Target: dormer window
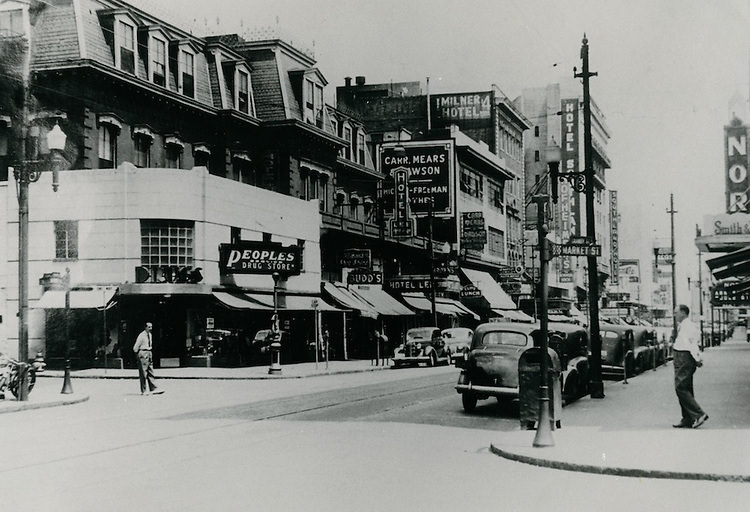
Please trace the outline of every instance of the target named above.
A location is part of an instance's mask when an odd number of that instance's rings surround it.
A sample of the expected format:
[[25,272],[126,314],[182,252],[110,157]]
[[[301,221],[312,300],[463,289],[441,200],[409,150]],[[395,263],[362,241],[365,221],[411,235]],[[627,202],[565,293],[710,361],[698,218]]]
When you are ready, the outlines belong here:
[[166,41],[153,37],[151,39],[151,70],[151,80],[154,84],[166,87],[167,85],[167,46]]
[[357,154],[357,159],[358,163],[365,165],[365,153],[366,149],[365,136],[364,132],[360,129],[357,135],[357,148],[356,146]]
[[0,37],[6,37],[21,36],[25,34],[23,19],[23,9],[14,9],[0,12]]
[[183,48],[179,49],[179,88],[183,95],[193,98],[195,94],[194,86],[195,64],[194,65],[195,57],[193,53]]
[[236,88],[236,93],[235,103],[237,110],[238,110],[249,115],[254,115],[253,105],[250,84],[250,75],[248,71],[242,67],[238,67],[236,71],[236,76],[235,80]]
[[323,87],[309,79],[305,79],[304,106],[305,104],[304,113],[305,121],[321,128],[323,127],[323,111],[324,107],[323,100]]
[[116,62],[117,67],[126,72],[131,74],[135,74],[135,27],[129,23],[122,20],[117,20],[116,39],[117,43]]
[[344,125],[342,132],[342,138],[346,140],[347,144],[343,149],[344,155],[343,153],[344,158],[351,160],[352,158],[352,129],[349,125]]
[[331,119],[331,123],[332,131],[334,135],[339,136],[338,127],[338,121],[335,119]]

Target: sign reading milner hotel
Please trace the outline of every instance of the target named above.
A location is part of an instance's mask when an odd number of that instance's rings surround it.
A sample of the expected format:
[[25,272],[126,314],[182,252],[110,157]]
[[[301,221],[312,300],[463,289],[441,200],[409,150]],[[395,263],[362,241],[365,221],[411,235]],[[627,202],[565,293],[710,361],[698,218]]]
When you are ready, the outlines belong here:
[[234,274],[272,274],[276,272],[283,275],[300,275],[300,252],[298,246],[283,246],[279,243],[265,242],[242,241],[234,244],[219,244],[219,266],[221,275]]
[[[397,168],[405,168],[407,172],[408,188],[408,204],[411,215],[419,217],[427,216],[431,209],[434,217],[451,217],[453,213],[453,192],[452,182],[454,163],[454,147],[452,139],[447,141],[422,141],[416,142],[408,141],[397,143],[385,143],[378,146],[378,160],[379,169],[385,176],[383,188],[384,212],[392,214],[395,202],[394,191],[394,178],[390,172]],[[398,144],[404,151],[395,151]]]

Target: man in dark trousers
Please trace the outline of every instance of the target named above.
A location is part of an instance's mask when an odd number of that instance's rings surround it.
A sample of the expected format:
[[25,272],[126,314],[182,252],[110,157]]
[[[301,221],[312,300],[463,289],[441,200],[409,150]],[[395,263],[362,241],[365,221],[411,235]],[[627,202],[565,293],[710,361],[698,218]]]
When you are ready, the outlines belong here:
[[154,382],[153,362],[152,353],[152,322],[147,322],[143,331],[139,334],[133,347],[133,351],[135,352],[137,357],[141,392],[142,395],[155,394],[160,394],[165,391],[158,389]]
[[673,345],[674,383],[682,414],[681,421],[673,425],[676,428],[699,428],[709,417],[695,400],[693,388],[693,376],[697,368],[703,364],[699,346],[700,334],[694,323],[689,320],[689,309],[686,305],[682,304],[675,308],[674,315],[678,323],[677,336]]

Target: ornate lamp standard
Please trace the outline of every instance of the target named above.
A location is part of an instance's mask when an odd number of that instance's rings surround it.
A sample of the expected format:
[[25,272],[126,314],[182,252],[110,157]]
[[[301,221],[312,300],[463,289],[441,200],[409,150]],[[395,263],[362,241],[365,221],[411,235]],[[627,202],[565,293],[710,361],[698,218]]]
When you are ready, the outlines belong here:
[[[43,171],[41,162],[37,160],[26,160],[27,125],[22,128],[20,164],[13,172],[18,186],[19,222],[19,266],[18,297],[19,301],[18,324],[18,359],[21,363],[18,399],[23,401],[28,400],[28,376],[27,372],[28,348],[28,235],[29,210],[28,193],[29,184],[39,180]],[[53,190],[57,191],[59,186],[57,165],[58,159],[56,152],[63,152],[67,137],[57,123],[47,135],[47,144],[52,153],[53,175]]]

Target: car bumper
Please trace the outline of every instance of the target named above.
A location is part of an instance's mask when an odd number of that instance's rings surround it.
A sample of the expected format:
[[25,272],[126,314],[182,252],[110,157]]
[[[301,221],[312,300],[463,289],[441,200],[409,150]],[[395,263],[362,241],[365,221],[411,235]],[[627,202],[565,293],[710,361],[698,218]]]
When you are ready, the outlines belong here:
[[431,360],[430,356],[403,356],[395,355],[393,358],[394,364],[410,364],[427,363]]
[[457,384],[455,387],[456,391],[460,394],[468,393],[482,395],[501,397],[508,397],[517,398],[519,395],[519,387],[488,386],[474,385],[470,383],[465,384]]

